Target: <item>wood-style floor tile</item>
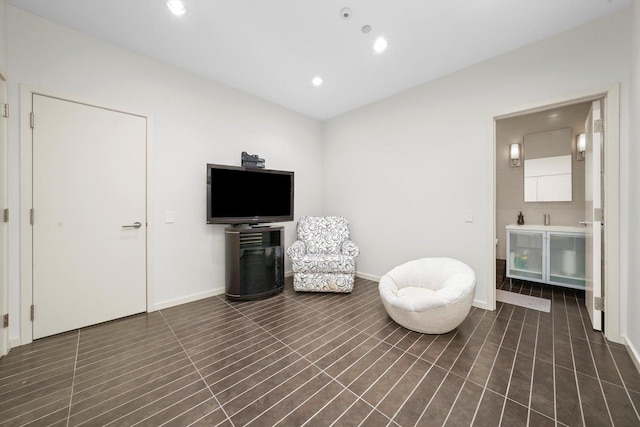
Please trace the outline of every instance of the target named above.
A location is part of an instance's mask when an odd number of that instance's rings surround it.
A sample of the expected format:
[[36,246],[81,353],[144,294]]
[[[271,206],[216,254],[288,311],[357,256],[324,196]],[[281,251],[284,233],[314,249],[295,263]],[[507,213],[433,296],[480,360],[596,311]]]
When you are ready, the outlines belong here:
[[390,319],[381,303],[376,282],[357,278],[353,294],[301,293],[293,291],[291,278],[287,278],[285,290],[278,295],[255,301],[228,301],[221,295],[154,312],[126,318],[43,339],[14,349],[0,360],[0,426],[37,425],[186,426],[391,426],[529,426],[640,425],[640,376],[624,345],[608,342],[601,333],[591,329],[582,291],[507,279],[497,285],[500,289],[552,300],[549,314],[500,302],[494,312],[473,308],[460,327],[444,335],[426,335],[405,329]]

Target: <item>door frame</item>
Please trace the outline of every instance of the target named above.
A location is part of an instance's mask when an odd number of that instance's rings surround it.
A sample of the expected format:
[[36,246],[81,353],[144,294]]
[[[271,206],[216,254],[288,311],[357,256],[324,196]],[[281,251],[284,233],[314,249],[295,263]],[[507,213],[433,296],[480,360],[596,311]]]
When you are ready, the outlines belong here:
[[605,305],[604,316],[604,336],[615,343],[624,343],[624,339],[621,335],[620,297],[620,179],[618,171],[620,170],[620,83],[612,86],[525,105],[511,108],[493,115],[491,119],[492,141],[492,203],[490,208],[492,212],[492,223],[489,241],[493,243],[491,253],[492,257],[489,263],[491,273],[487,284],[488,308],[495,310],[496,304],[496,270],[495,266],[497,251],[495,243],[496,229],[496,121],[498,120],[599,99],[603,99],[604,119],[604,180],[603,184],[604,194],[603,200],[605,221],[604,242],[604,261],[603,292]]
[[[9,276],[8,272],[9,232],[9,223],[2,222],[0,234],[0,243],[1,247],[0,254],[0,316],[4,315],[9,313],[9,300],[8,286]],[[0,211],[8,208],[8,134],[9,117],[1,117],[0,119],[6,121],[3,130],[0,135],[0,195]],[[3,327],[0,323],[0,358],[9,351],[9,327]],[[9,101],[7,99],[8,93],[7,87],[8,85],[4,73],[0,70],[0,108]]]
[[99,102],[83,100],[78,97],[35,88],[28,85],[20,85],[20,225],[20,345],[31,343],[33,339],[33,331],[30,313],[33,296],[33,231],[30,221],[30,211],[32,207],[32,179],[33,175],[32,164],[32,133],[30,125],[30,114],[32,110],[32,96],[36,94],[91,106],[139,116],[146,118],[147,137],[146,146],[146,218],[147,222],[146,243],[146,312],[154,311],[153,306],[154,284],[152,272],[153,224],[152,218],[153,208],[152,138],[152,118],[150,114],[142,114],[117,106],[107,106]]

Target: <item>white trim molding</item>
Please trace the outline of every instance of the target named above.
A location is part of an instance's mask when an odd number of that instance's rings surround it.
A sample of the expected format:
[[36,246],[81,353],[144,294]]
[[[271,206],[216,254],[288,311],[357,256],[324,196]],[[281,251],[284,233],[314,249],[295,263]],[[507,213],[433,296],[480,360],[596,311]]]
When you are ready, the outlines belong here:
[[27,85],[20,85],[20,114],[19,118],[20,142],[20,265],[20,331],[19,340],[13,339],[13,343],[19,341],[19,346],[33,342],[33,331],[31,317],[31,306],[33,299],[33,279],[32,272],[33,256],[32,249],[33,233],[30,221],[30,211],[32,207],[32,155],[32,133],[30,125],[30,118],[33,94],[39,94],[89,105],[96,106],[139,116],[146,119],[147,132],[146,165],[146,205],[147,227],[146,257],[147,273],[147,297],[146,308],[147,312],[153,311],[154,283],[152,273],[153,260],[152,256],[153,240],[153,215],[152,122],[152,114],[142,114],[128,109],[83,99],[73,95],[54,93],[49,90],[43,90]]
[[561,97],[529,105],[511,108],[505,112],[493,115],[493,137],[491,141],[493,157],[492,179],[493,185],[491,210],[493,219],[491,240],[492,244],[491,272],[490,276],[492,280],[486,285],[488,298],[487,305],[495,307],[496,289],[495,283],[496,277],[495,269],[496,249],[495,242],[496,228],[496,196],[495,192],[496,158],[495,147],[496,143],[495,124],[497,120],[574,104],[599,99],[604,99],[605,123],[605,140],[604,144],[605,158],[604,197],[605,214],[607,221],[605,228],[604,246],[605,257],[604,279],[605,287],[604,334],[607,339],[617,343],[624,343],[624,339],[621,335],[620,266],[619,256],[620,252],[620,179],[619,175],[620,165],[619,153],[620,149],[620,83],[612,86]]
[[211,290],[175,299],[157,303],[153,305],[153,310],[160,310],[192,302],[211,297],[224,294],[226,289],[223,287],[219,287]]

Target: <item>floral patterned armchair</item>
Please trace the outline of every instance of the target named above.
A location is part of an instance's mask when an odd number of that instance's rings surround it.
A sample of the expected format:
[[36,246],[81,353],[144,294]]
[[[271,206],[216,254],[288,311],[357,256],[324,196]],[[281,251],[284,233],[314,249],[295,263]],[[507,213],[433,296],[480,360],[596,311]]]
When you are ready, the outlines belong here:
[[286,251],[292,262],[295,291],[328,292],[350,293],[353,289],[355,273],[355,259],[359,254],[359,249],[349,238],[349,226],[347,220],[340,216],[328,216],[326,217],[302,217],[299,221],[297,227],[297,239]]

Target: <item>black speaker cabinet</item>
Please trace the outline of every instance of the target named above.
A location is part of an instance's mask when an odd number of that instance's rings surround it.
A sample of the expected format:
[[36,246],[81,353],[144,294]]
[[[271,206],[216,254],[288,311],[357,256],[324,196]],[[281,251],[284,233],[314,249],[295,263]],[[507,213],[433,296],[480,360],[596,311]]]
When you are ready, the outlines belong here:
[[225,293],[227,298],[233,300],[249,300],[263,298],[281,292],[284,288],[284,227],[260,227],[256,228],[244,227],[230,227],[225,229],[226,257],[226,276]]

